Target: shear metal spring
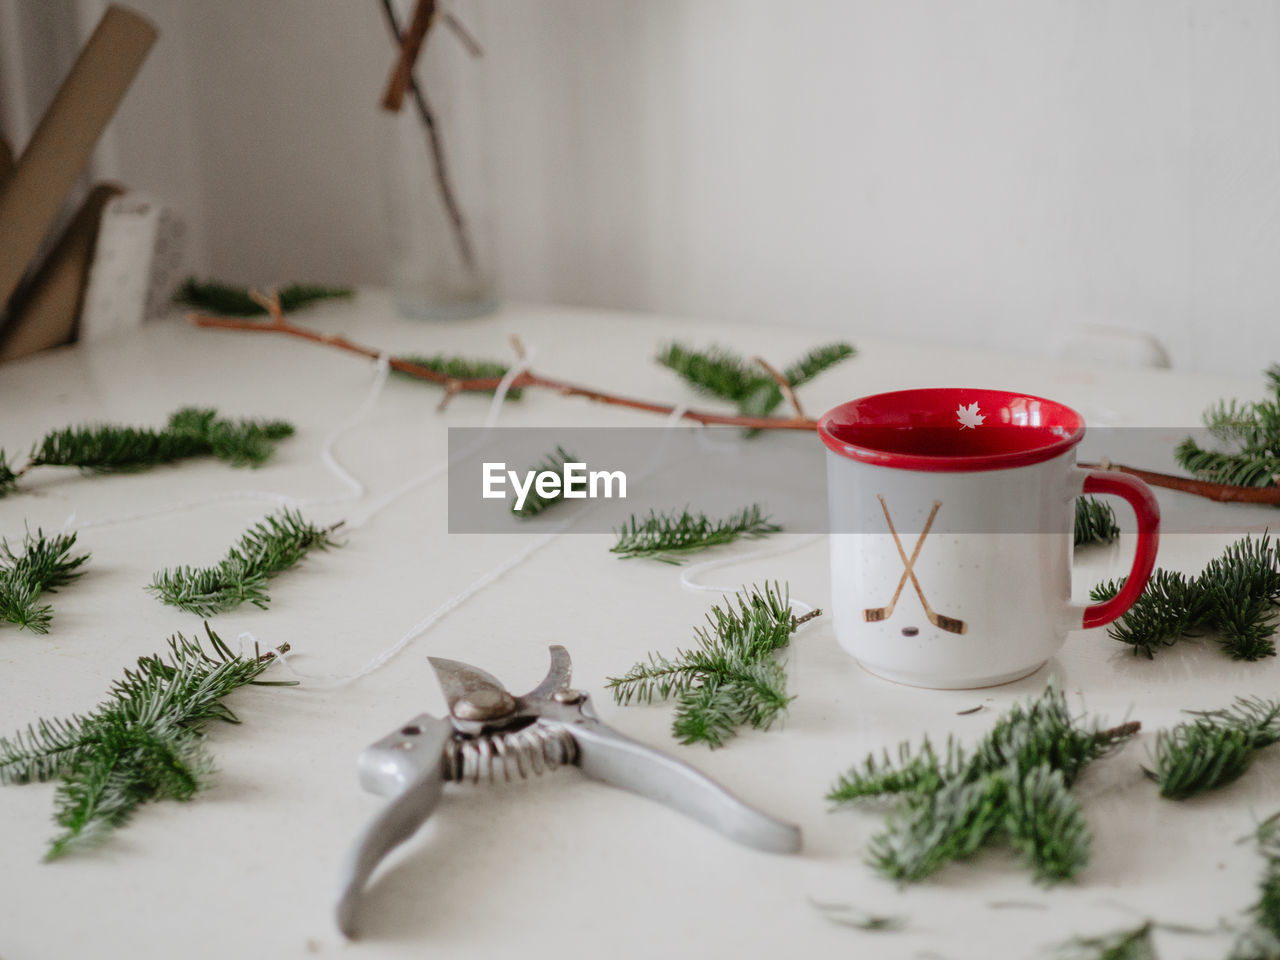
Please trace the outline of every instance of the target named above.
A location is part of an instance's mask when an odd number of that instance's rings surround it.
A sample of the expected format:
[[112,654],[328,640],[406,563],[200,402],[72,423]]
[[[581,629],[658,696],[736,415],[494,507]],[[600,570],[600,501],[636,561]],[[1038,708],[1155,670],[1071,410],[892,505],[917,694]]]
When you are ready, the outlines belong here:
[[566,729],[548,729],[536,723],[516,731],[487,734],[471,739],[451,739],[446,746],[444,761],[446,778],[450,781],[478,783],[482,775],[494,783],[499,768],[505,781],[511,782],[513,769],[523,780],[574,762],[577,752],[577,743]]

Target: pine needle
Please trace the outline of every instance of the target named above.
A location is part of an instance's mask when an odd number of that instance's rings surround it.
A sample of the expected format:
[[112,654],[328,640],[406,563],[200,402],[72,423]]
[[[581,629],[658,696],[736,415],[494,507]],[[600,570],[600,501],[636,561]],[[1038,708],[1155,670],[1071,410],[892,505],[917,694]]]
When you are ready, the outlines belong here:
[[[781,404],[784,398],[779,385],[761,367],[728,348],[716,345],[700,350],[674,342],[663,347],[655,358],[658,363],[674,371],[699,392],[733,403],[741,414],[748,416],[767,416]],[[807,382],[846,359],[856,355],[856,349],[847,343],[838,342],[816,347],[786,367],[782,375],[793,388]]]
[[240,722],[222,700],[236,689],[247,684],[286,685],[257,679],[286,647],[248,657],[236,654],[206,625],[207,645],[177,633],[168,641],[169,653],[144,657],[108,690],[107,699],[89,713],[52,720],[41,719],[9,737],[0,737],[0,784],[57,780],[53,820],[63,830],[51,841],[46,860],[101,842],[115,828],[125,824],[143,802],[162,799],[187,800],[207,784],[212,766],[202,727],[211,720]]
[[906,925],[908,919],[903,916],[873,914],[849,903],[821,902],[810,899],[811,905],[822,914],[824,918],[835,925],[849,927],[868,932],[885,932],[902,930]]
[[1171,799],[1184,799],[1225,785],[1237,779],[1247,771],[1256,752],[1280,741],[1280,701],[1257,698],[1238,698],[1233,706],[1222,710],[1193,712],[1194,720],[1157,733],[1153,769],[1146,771],[1159,785],[1161,795]]
[[1230,960],[1274,960],[1280,956],[1280,813],[1272,815],[1258,825],[1253,836],[1257,851],[1264,861],[1264,869],[1259,884],[1259,899],[1248,909],[1249,925],[1239,933],[1229,955]]
[[[227,316],[248,317],[269,315],[267,309],[251,296],[249,289],[214,281],[201,282],[190,276],[174,295],[174,303],[203,311]],[[316,302],[337,299],[350,299],[354,294],[354,289],[347,287],[292,283],[276,291],[282,310],[291,312]]]
[[1058,960],[1158,960],[1151,937],[1155,925],[1149,921],[1137,927],[1118,931],[1098,936],[1076,938],[1060,946],[1057,954]]
[[[1112,638],[1132,646],[1135,653],[1151,658],[1160,647],[1174,644],[1182,638],[1208,632],[1215,635],[1223,652],[1234,660],[1254,661],[1275,655],[1276,606],[1280,601],[1280,555],[1266,532],[1257,540],[1248,535],[1228,547],[1220,557],[1211,561],[1197,578],[1157,568],[1136,603],[1107,629]],[[1125,582],[1123,578],[1098,584],[1090,593],[1095,602],[1105,600],[1117,594]]]
[[739,591],[732,600],[726,597],[707,614],[707,626],[694,629],[696,645],[688,650],[677,650],[674,660],[652,652],[647,661],[636,663],[623,677],[609,678],[607,684],[619,704],[677,700],[672,734],[684,744],[703,742],[714,748],[721,746],[746,725],[767,731],[785,711],[791,699],[786,690],[786,672],[773,655],[788,644],[791,635],[801,623],[821,613],[817,610],[798,620],[792,614],[787,587],[766,583],[762,589],[754,586]]
[[0,450],[0,499],[16,489],[20,474],[12,468],[8,461],[5,451]]
[[[562,482],[554,491],[545,495],[537,491],[536,482],[530,485],[523,503],[517,508],[515,499],[512,503],[511,513],[522,519],[529,519],[540,514],[565,499],[565,486]],[[541,462],[529,469],[535,476],[544,471],[562,475],[567,462],[582,463],[574,454],[567,452],[562,446],[557,446],[554,452],[546,455]]]
[[90,554],[70,555],[76,540],[75,532],[47,537],[38,529],[35,535],[26,534],[21,553],[15,553],[6,540],[0,540],[0,621],[11,623],[39,634],[48,633],[52,619],[52,606],[40,603],[43,592],[53,592],[84,574],[82,567],[90,558]]
[[1204,422],[1215,439],[1227,449],[1213,450],[1203,448],[1189,436],[1175,450],[1175,457],[1184,468],[1200,479],[1236,486],[1267,487],[1280,484],[1280,364],[1273,364],[1265,373],[1272,396],[1256,402],[1221,401],[1204,411]]
[[1018,851],[1041,883],[1054,883],[1075,878],[1088,862],[1090,835],[1081,810],[1069,791],[1086,766],[1138,731],[1136,722],[1104,730],[1098,721],[1085,722],[1072,718],[1057,684],[1051,680],[1041,696],[1011,707],[970,751],[950,741],[940,754],[926,738],[917,750],[902,744],[894,760],[886,750],[881,756],[872,755],[837,779],[827,797],[840,805],[872,799],[890,800],[892,805],[885,829],[869,842],[869,862],[884,874],[903,883],[921,880],[949,862],[969,857],[985,845],[1005,842]]
[[672,564],[684,563],[688,554],[743,538],[756,539],[781,531],[782,527],[771,522],[759,504],[752,504],[723,519],[712,520],[704,513],[695,514],[686,509],[678,513],[674,511],[659,514],[653,511],[645,519],[639,519],[633,514],[626,525],[614,531],[618,541],[610,550],[624,559],[645,557]]
[[[434,355],[405,354],[396,357],[397,360],[414,364],[455,380],[496,379],[504,377],[508,371],[508,367],[496,361],[438,354]],[[511,387],[505,395],[505,400],[519,400],[522,393],[521,388]],[[396,375],[422,382],[421,378],[413,378],[410,374],[392,369]],[[483,391],[492,395],[495,390]]]
[[[182,459],[211,455],[234,466],[258,467],[269,458],[277,442],[292,435],[295,428],[286,421],[219,418],[213,408],[182,408],[171,415],[165,428],[159,430],[102,424],[69,427],[51,432],[33,446],[26,469],[42,466],[75,467],[89,473],[123,472],[143,470]],[[9,470],[7,466],[0,473],[0,496],[13,491],[19,474]]]
[[182,566],[158,571],[147,589],[164,603],[204,617],[229,611],[248,601],[265,610],[269,603],[266,585],[269,579],[298,564],[309,551],[338,545],[331,535],[333,528],[319,528],[304,520],[300,513],[286,509],[270,515],[247,531],[217,565],[205,568]]
[[1079,546],[1094,543],[1110,543],[1116,540],[1120,533],[1114,509],[1110,504],[1090,496],[1076,498],[1075,504],[1074,545]]

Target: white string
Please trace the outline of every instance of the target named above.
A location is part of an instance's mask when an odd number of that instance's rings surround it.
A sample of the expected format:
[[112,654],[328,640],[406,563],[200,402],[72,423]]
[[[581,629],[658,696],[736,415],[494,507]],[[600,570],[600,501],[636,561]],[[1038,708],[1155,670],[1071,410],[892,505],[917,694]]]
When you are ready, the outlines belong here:
[[[338,425],[326,438],[321,449],[321,460],[331,474],[347,485],[349,493],[344,496],[330,498],[329,502],[358,500],[364,497],[366,490],[365,485],[339,462],[333,452],[337,440],[348,430],[359,424],[372,411],[382,392],[390,372],[390,354],[381,351],[376,360],[376,372],[374,382],[360,407],[350,416]],[[317,499],[308,502],[324,502]]]
[[[489,441],[487,437],[483,436],[454,456],[445,460],[421,474],[406,481],[373,502],[369,507],[349,518],[345,525],[347,529],[358,529],[401,498],[440,477],[455,463],[471,457]],[[537,352],[536,347],[528,346],[519,361],[505,373],[495,390],[483,427],[486,433],[496,425],[508,393],[515,379],[529,367]]]
[[298,508],[306,506],[340,503],[361,499],[365,493],[365,485],[340,463],[334,453],[335,444],[349,431],[366,418],[376,405],[384,388],[390,368],[390,355],[384,352],[376,358],[374,379],[362,402],[354,412],[334,427],[322,442],[320,454],[322,463],[331,475],[348,488],[348,492],[333,496],[302,498],[277,492],[242,489],[169,503],[151,509],[91,520],[77,524],[74,510],[62,524],[62,533],[71,529],[84,530],[116,526],[177,512],[185,512],[217,503],[247,500],[265,500],[280,506]]
[[[485,588],[496,582],[561,535],[564,531],[590,514],[599,505],[591,505],[577,512],[502,562],[486,571],[461,591],[446,600],[407,630],[400,638],[374,656],[352,674],[310,674],[300,671],[289,662],[287,656],[280,657],[286,668],[298,678],[341,685],[352,683],[383,667],[412,643]],[[486,431],[494,426],[503,396],[520,370],[532,360],[533,350],[528,350],[520,366],[512,369],[500,384],[485,425]],[[657,471],[669,437],[668,432],[649,466],[633,482],[640,482]],[[663,427],[668,430],[680,423],[688,406],[681,405],[672,410]],[[363,523],[387,505],[390,501],[378,505],[372,512],[365,514],[358,522]],[[471,447],[452,460],[471,455],[476,445]],[[411,486],[425,482],[425,475],[412,481]],[[397,492],[397,497],[408,492],[408,487]],[[436,469],[435,474],[448,467],[447,463]]]
[[[825,534],[813,534],[788,544],[781,544],[746,553],[717,558],[701,562],[682,569],[679,577],[681,586],[688,590],[704,592],[715,592],[727,595],[734,593],[738,588],[725,586],[700,584],[693,581],[699,574],[732,564],[743,563],[754,560],[778,557],[808,547],[825,538]],[[801,613],[811,612],[815,607],[799,599],[791,598],[791,606],[802,608]]]

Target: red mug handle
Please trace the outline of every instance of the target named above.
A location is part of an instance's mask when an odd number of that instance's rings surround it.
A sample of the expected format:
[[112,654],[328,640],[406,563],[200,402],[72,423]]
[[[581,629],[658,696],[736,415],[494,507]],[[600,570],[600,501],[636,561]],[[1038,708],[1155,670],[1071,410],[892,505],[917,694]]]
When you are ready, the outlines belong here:
[[1126,500],[1136,513],[1138,529],[1135,555],[1129,574],[1121,590],[1111,599],[1083,607],[1082,628],[1089,628],[1108,624],[1123,615],[1136,601],[1146,586],[1154,568],[1159,538],[1160,512],[1159,506],[1150,488],[1135,477],[1117,471],[1085,471],[1082,494],[1113,494]]

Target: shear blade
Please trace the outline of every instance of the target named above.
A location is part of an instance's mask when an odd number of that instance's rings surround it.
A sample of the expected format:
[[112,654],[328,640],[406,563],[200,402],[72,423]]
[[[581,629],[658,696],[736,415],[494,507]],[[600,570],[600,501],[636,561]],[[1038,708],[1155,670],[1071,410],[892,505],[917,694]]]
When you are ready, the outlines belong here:
[[486,691],[509,696],[504,685],[489,673],[483,670],[461,662],[444,658],[430,657],[428,658],[447,701],[450,712],[454,714],[456,703],[479,691]]

